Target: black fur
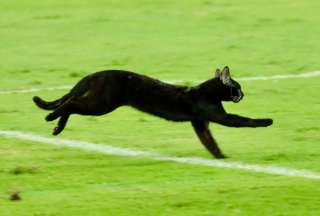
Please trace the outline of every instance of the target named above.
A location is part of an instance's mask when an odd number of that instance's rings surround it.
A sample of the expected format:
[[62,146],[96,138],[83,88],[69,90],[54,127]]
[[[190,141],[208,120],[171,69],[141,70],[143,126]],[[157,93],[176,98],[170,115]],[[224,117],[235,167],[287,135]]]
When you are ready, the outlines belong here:
[[110,112],[121,106],[126,105],[131,106],[137,109],[160,117],[172,121],[190,121],[203,145],[217,158],[225,158],[211,134],[208,127],[209,122],[213,122],[232,127],[265,127],[272,124],[272,119],[253,119],[232,114],[226,113],[222,105],[222,101],[230,101],[239,102],[243,96],[240,85],[230,77],[229,68],[225,67],[221,72],[218,68],[215,77],[194,87],[179,86],[162,82],[158,80],[142,75],[127,71],[116,70],[102,71],[87,76],[80,80],[70,92],[61,98],[51,102],[47,102],[38,97],[33,98],[34,102],[42,109],[55,110],[46,117],[46,121],[52,121],[59,118],[58,124],[53,133],[55,135],[59,134],[65,127],[69,117],[71,114],[92,115],[102,115]]

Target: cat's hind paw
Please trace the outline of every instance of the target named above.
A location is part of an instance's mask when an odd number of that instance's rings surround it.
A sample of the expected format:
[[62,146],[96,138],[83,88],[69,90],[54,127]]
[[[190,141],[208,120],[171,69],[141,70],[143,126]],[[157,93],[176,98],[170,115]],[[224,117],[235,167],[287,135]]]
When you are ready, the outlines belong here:
[[63,128],[58,126],[54,128],[53,131],[52,135],[56,136],[62,132],[63,130]]

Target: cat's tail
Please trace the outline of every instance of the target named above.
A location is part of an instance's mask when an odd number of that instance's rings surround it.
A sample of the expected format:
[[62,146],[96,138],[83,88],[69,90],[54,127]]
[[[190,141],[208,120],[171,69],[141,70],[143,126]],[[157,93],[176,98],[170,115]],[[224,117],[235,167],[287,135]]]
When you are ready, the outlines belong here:
[[58,99],[53,101],[46,101],[37,96],[35,96],[34,95],[33,100],[38,107],[42,109],[49,110],[54,110],[58,108],[60,106],[66,101],[70,98],[75,96],[75,97],[83,95],[87,90],[88,88],[88,81],[85,77],[84,79],[80,80],[70,91],[69,93]]
[[37,96],[35,96],[34,95],[33,100],[38,107],[47,110],[54,110],[64,103],[68,98],[69,98],[70,94],[66,94],[66,95],[59,99],[52,101],[46,101]]

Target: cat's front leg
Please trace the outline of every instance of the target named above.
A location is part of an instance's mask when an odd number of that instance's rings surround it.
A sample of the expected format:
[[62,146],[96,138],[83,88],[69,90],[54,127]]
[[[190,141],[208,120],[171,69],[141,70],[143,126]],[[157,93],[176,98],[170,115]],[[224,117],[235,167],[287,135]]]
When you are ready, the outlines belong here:
[[219,159],[227,158],[222,152],[219,148],[217,143],[211,134],[210,130],[209,129],[209,122],[207,121],[193,121],[191,122],[194,129],[201,142],[211,154],[215,157]]
[[273,124],[273,120],[269,118],[261,119],[254,119],[237,115],[233,114],[221,114],[223,115],[219,115],[211,116],[211,121],[227,126],[232,127],[265,127],[269,126]]
[[265,119],[252,119],[253,122],[251,124],[255,127],[267,127],[273,124],[273,119],[267,118],[263,118]]

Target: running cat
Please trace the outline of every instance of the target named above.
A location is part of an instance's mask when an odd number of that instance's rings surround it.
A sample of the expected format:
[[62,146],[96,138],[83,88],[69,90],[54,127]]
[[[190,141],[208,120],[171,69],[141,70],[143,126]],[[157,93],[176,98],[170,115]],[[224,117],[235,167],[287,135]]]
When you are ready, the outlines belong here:
[[82,79],[64,96],[54,101],[47,102],[36,96],[33,99],[37,106],[46,110],[55,110],[46,117],[46,121],[52,121],[59,118],[58,124],[53,131],[53,135],[58,135],[64,129],[71,114],[90,115],[102,115],[111,112],[121,106],[127,105],[137,109],[160,117],[169,120],[179,122],[190,121],[201,142],[214,157],[219,158],[227,157],[222,153],[210,132],[209,127],[209,122],[212,122],[231,127],[266,127],[272,124],[273,120],[268,118],[264,119],[254,119],[228,113],[223,109],[222,101],[232,101],[236,103],[240,101],[244,95],[239,84],[231,78],[229,69],[226,65],[222,71],[217,69],[214,77],[194,87],[179,86],[162,82],[158,80],[132,72],[120,70],[112,70],[97,72],[87,76]]

